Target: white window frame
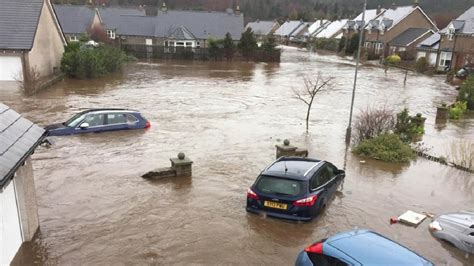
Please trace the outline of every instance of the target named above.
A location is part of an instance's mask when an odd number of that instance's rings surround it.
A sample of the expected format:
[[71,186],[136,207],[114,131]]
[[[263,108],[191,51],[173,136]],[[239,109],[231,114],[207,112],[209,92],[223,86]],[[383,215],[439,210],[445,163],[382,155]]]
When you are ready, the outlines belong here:
[[374,44],[375,54],[381,54],[381,53],[383,50],[383,44],[384,43],[378,42]]
[[116,34],[114,29],[107,29],[106,31],[108,38],[113,39],[117,38],[116,37]]
[[406,47],[399,47],[398,50],[400,52],[405,52],[406,51]]
[[69,41],[74,42],[78,42],[79,40],[78,36],[76,35],[70,35],[69,37]]
[[[452,57],[452,52],[441,52],[440,55],[439,66],[446,67],[450,67],[452,62],[451,63]],[[449,61],[449,64],[446,64],[447,61]]]

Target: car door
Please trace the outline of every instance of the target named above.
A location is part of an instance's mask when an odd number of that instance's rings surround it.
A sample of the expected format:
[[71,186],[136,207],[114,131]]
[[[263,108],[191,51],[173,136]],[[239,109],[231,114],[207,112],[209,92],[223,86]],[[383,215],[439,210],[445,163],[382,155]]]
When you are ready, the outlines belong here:
[[327,177],[326,172],[324,167],[322,167],[312,176],[310,186],[311,194],[317,194],[318,198],[317,202],[318,206],[323,206],[326,202],[328,198],[328,188],[326,184],[328,180]]
[[128,128],[126,119],[126,115],[122,113],[108,113],[106,116],[106,124],[104,128],[104,131],[123,130]]
[[[105,114],[101,113],[94,113],[90,114],[86,114],[84,121],[81,122],[75,129],[77,133],[78,133],[98,132],[102,131],[105,123]],[[88,125],[87,127],[80,127],[85,123],[89,124]]]

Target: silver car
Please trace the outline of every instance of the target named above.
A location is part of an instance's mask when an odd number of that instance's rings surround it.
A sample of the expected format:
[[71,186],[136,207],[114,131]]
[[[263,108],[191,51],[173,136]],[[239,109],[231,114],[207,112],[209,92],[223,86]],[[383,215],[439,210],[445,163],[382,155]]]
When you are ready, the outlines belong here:
[[444,240],[452,244],[458,248],[466,252],[474,254],[474,212],[465,211],[461,211],[456,213],[443,214],[436,218],[429,226],[430,231],[434,237]]

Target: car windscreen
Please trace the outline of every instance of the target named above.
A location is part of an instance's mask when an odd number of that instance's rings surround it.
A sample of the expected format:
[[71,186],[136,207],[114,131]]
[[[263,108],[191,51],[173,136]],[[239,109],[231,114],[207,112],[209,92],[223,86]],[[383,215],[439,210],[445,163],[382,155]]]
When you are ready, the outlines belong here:
[[264,176],[266,175],[260,177],[256,185],[257,189],[262,192],[271,194],[289,196],[296,196],[300,195],[304,193],[306,189],[305,182],[297,180],[282,178],[270,176]]
[[84,118],[85,114],[81,113],[75,115],[65,122],[63,123],[65,126],[72,127],[76,127]]

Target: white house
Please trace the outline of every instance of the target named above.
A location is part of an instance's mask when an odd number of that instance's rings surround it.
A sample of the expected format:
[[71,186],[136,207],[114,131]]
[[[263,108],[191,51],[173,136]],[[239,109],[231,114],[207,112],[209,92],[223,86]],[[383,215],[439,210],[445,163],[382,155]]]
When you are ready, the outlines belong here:
[[33,172],[30,156],[41,142],[45,135],[44,129],[27,120],[4,104],[0,103],[0,205],[0,265],[9,265],[12,261],[23,242],[31,241],[39,227]]
[[40,77],[47,77],[53,75],[59,68],[66,41],[51,4],[49,0],[0,0],[0,81],[9,81],[21,79],[28,79],[30,75],[25,75],[25,73],[30,73],[33,68],[38,72]]

